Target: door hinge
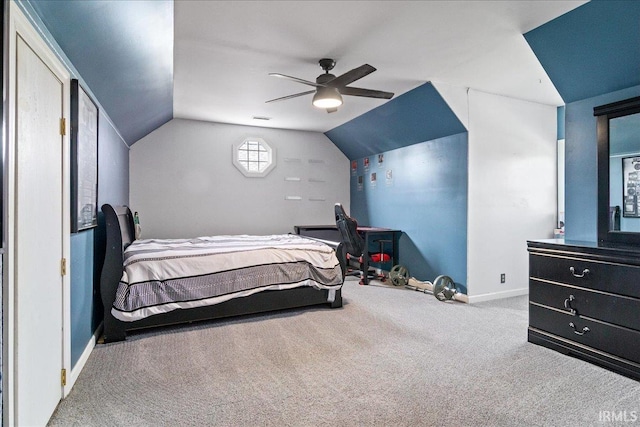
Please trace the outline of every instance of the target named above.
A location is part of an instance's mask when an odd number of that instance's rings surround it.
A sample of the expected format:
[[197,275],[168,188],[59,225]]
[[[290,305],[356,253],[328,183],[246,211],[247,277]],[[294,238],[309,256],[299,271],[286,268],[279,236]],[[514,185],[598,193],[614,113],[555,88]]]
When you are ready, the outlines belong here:
[[62,258],[61,261],[61,275],[64,276],[68,273],[67,272],[66,258]]
[[65,118],[61,118],[60,121],[60,134],[63,136],[67,135],[66,134],[66,120]]
[[66,386],[66,369],[63,368],[61,371],[61,382],[62,386]]

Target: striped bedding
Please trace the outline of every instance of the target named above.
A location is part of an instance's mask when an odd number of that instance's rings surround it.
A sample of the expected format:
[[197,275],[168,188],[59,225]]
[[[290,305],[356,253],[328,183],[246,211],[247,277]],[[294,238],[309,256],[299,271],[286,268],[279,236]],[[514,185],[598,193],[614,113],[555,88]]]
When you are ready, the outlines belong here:
[[[156,239],[136,240],[125,250],[123,273],[112,309],[113,316],[121,321],[130,322],[169,311],[215,304],[267,290],[279,290],[305,286],[312,286],[318,289],[338,290],[342,285],[342,272],[334,250],[324,243],[294,235],[281,235],[257,236],[244,235],[203,237],[192,239]],[[330,291],[330,297],[335,293]]]

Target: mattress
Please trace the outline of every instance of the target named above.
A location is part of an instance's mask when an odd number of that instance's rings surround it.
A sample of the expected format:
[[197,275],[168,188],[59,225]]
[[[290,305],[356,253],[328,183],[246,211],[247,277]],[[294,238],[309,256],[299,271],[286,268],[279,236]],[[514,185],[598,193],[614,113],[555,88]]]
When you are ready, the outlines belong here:
[[155,239],[135,240],[124,252],[123,274],[119,283],[112,309],[113,316],[121,321],[130,322],[178,309],[184,309],[216,304],[235,298],[243,297],[267,290],[280,290],[306,286],[330,290],[330,296],[342,286],[342,271],[333,248],[321,242],[296,235],[287,234],[262,236],[240,235],[211,236],[192,239]]

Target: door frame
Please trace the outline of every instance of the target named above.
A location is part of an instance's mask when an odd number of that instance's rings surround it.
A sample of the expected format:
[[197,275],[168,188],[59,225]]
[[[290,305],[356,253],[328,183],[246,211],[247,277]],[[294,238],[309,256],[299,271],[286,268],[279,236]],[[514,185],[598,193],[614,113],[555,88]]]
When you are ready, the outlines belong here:
[[[15,148],[16,140],[15,126],[16,120],[16,47],[17,33],[36,52],[63,84],[63,115],[67,120],[67,132],[62,138],[62,173],[63,177],[62,188],[62,255],[67,261],[67,274],[62,277],[62,320],[63,328],[61,332],[63,369],[69,374],[71,370],[70,333],[70,203],[69,133],[70,73],[43,38],[30,23],[17,4],[13,0],[8,3],[8,61],[6,85],[7,108],[5,119],[6,163],[6,208],[5,212],[6,226],[6,248],[3,271],[3,319],[4,323],[3,334],[3,399],[4,407],[3,420],[5,425],[15,425],[17,405],[16,398],[16,338],[15,332],[16,312],[15,290],[18,285],[15,275],[16,249],[17,244],[15,215],[16,209],[16,172],[15,168],[16,154]],[[66,387],[61,385],[60,398],[66,397],[71,388],[68,381]]]

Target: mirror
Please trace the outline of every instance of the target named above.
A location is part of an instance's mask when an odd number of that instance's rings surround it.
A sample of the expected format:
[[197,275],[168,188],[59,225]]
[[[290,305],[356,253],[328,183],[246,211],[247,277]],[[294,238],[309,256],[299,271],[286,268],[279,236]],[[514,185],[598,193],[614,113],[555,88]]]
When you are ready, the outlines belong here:
[[597,118],[598,156],[598,239],[601,243],[640,244],[640,97],[594,108],[594,114]]
[[610,206],[615,208],[613,212],[614,216],[609,225],[609,231],[640,232],[640,113],[609,119],[609,184]]

